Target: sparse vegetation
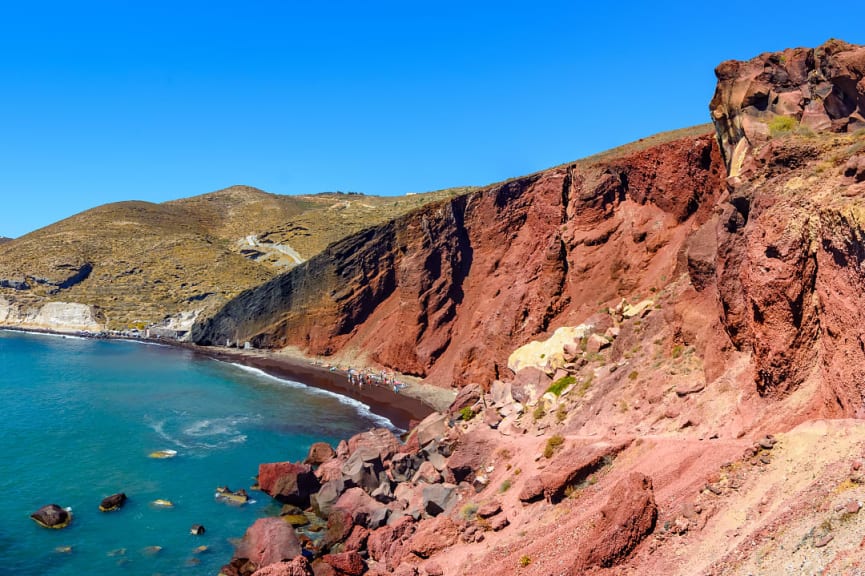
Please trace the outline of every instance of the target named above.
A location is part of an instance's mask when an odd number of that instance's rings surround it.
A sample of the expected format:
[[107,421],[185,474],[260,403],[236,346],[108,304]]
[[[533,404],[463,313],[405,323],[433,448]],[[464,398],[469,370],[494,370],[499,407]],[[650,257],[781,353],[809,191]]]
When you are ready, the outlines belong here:
[[528,555],[524,555],[520,557],[519,561],[519,565],[522,567],[526,567],[531,564],[531,559]]
[[499,489],[499,493],[503,493],[509,490],[512,484],[510,479],[506,479],[500,484]]
[[542,419],[546,414],[543,402],[539,401],[533,411],[533,417],[535,421]]
[[558,406],[556,413],[556,422],[560,423],[564,422],[567,417],[568,413],[567,409],[563,403]]
[[560,435],[556,434],[556,435],[549,437],[547,441],[544,449],[543,456],[548,459],[550,459],[558,449],[562,446],[564,442],[564,438]]
[[576,392],[579,397],[583,397],[587,393],[591,386],[594,378],[594,372],[590,372],[580,383],[576,391]]
[[632,381],[636,380],[637,379],[639,375],[638,371],[634,370],[635,371],[631,371],[628,375],[628,379]]
[[798,125],[798,121],[791,116],[779,115],[771,119],[767,124],[770,131],[770,135],[774,137],[789,133],[795,129]]
[[556,396],[560,396],[563,391],[568,387],[575,383],[576,379],[573,375],[567,375],[557,380],[550,385],[547,391],[552,393]]
[[673,359],[677,359],[681,357],[684,350],[684,346],[680,344],[675,344],[677,345],[674,345],[671,351],[671,356]]
[[463,421],[468,421],[472,419],[475,415],[475,414],[471,407],[465,406],[460,411],[460,416]]
[[470,502],[464,505],[461,509],[460,514],[466,521],[470,521],[474,519],[477,513],[478,508],[479,508],[478,504]]

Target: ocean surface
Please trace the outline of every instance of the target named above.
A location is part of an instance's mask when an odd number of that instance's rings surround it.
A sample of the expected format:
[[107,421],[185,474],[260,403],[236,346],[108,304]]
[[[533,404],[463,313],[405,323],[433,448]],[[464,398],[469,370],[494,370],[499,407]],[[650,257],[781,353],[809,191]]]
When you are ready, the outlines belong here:
[[[313,441],[337,441],[374,426],[389,425],[359,402],[250,369],[197,356],[185,350],[134,342],[89,340],[0,330],[0,564],[7,575],[154,575],[214,575],[233,553],[231,539],[240,537],[256,518],[277,513],[279,508],[263,493],[251,491],[252,503],[240,507],[215,500],[215,487],[250,488],[260,462],[302,459]],[[72,508],[73,522],[63,530],[48,530],[37,525],[28,515],[49,502]],[[120,511],[102,514],[97,507],[104,496],[124,491],[130,499]],[[172,459],[149,459],[150,452],[169,449],[178,452]],[[166,510],[150,504],[157,499],[171,500],[175,507]],[[190,534],[192,524],[204,524],[207,533],[198,537]],[[194,553],[199,546],[208,546],[204,553]]]

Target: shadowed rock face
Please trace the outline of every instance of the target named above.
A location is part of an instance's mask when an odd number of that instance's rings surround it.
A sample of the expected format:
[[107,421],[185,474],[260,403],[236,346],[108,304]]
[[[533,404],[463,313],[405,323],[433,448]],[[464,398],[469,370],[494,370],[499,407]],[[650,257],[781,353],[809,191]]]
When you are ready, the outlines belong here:
[[213,316],[195,326],[192,337],[199,345],[249,341],[259,347],[299,346],[314,354],[334,354],[347,347],[366,351],[374,362],[442,384],[488,382],[506,368],[507,355],[517,346],[559,325],[585,318],[602,303],[656,284],[661,276],[672,276],[677,268],[678,253],[692,224],[704,221],[720,189],[722,164],[714,136],[703,133],[624,153],[563,166],[493,186],[421,210],[339,241],[300,267],[238,297]]
[[710,107],[730,175],[737,176],[748,149],[769,139],[771,122],[778,116],[789,116],[802,126],[813,131],[853,132],[865,126],[865,48],[837,40],[830,40],[818,48],[796,48],[774,53],[765,53],[746,62],[731,60],[720,64],[715,71],[718,82]]

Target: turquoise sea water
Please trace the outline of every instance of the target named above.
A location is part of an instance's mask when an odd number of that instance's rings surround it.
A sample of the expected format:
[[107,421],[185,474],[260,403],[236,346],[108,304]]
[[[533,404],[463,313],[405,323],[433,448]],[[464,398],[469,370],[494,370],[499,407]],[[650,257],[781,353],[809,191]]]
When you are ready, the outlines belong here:
[[[0,565],[7,574],[26,575],[120,574],[131,575],[215,574],[232,554],[231,538],[239,538],[256,518],[279,510],[263,492],[249,492],[256,502],[238,508],[213,499],[217,485],[249,489],[260,462],[302,459],[312,441],[336,441],[384,422],[355,401],[173,348],[121,341],[102,341],[0,331]],[[47,530],[36,525],[28,515],[49,502],[73,509],[73,523],[64,530]],[[124,508],[111,514],[97,511],[101,498],[121,490],[130,497]],[[150,452],[163,449],[177,450],[176,458],[163,460],[147,458]],[[151,501],[164,498],[176,504],[172,509],[154,508]],[[207,532],[200,537],[189,534],[192,524],[204,524]],[[209,551],[195,555],[194,548],[207,545]],[[58,552],[57,548],[69,546],[72,552]],[[147,548],[160,545],[159,553]]]

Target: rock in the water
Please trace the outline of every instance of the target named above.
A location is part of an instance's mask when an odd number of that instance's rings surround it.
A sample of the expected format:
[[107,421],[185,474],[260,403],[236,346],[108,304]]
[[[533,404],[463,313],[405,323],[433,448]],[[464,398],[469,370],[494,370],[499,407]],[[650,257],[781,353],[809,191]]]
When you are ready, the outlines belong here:
[[99,505],[99,511],[106,512],[115,511],[122,507],[127,499],[126,493],[117,493],[104,498]]
[[204,526],[200,524],[193,524],[189,532],[193,535],[200,535],[204,534],[206,530]]
[[37,523],[44,528],[59,529],[67,527],[71,521],[72,517],[70,512],[55,504],[49,504],[41,508],[29,516]]
[[261,490],[282,503],[293,504],[304,508],[310,505],[310,495],[318,491],[320,487],[319,481],[312,471],[311,466],[304,464],[296,464],[289,462],[259,464],[259,483]]

